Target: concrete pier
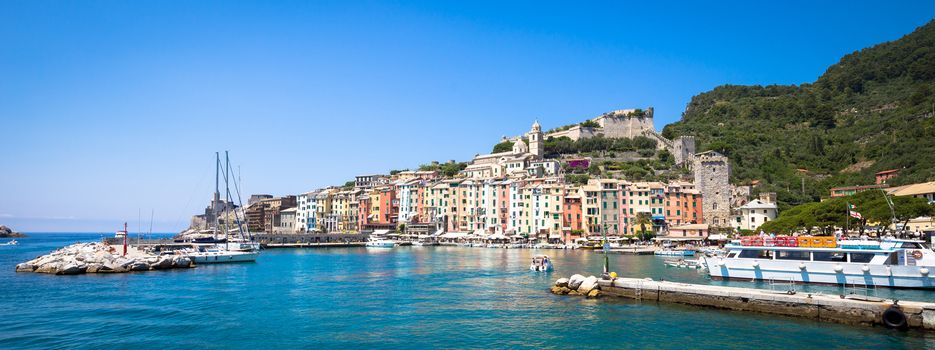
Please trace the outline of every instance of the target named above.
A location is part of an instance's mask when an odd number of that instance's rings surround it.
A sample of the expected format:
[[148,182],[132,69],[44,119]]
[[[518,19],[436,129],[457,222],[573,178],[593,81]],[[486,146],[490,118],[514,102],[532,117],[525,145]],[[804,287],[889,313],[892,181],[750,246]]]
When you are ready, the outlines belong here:
[[[823,322],[873,326],[886,326],[883,313],[894,306],[894,301],[853,295],[843,298],[839,295],[833,295],[797,292],[793,294],[783,291],[703,285],[629,278],[618,278],[612,281],[602,279],[598,282],[603,295],[622,297],[645,301],[668,302],[733,310],[755,312],[807,318]],[[935,303],[908,301],[898,301],[896,308],[906,317],[906,326],[897,328],[921,329],[935,331]]]

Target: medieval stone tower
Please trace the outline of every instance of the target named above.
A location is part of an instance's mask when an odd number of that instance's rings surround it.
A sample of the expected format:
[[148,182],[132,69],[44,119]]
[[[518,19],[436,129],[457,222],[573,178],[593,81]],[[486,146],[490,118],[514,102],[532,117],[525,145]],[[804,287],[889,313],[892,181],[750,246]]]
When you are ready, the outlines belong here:
[[728,157],[714,151],[707,151],[694,155],[692,165],[695,187],[702,195],[702,206],[704,223],[712,227],[730,227],[730,187],[729,183],[730,169]]
[[676,165],[691,165],[693,157],[695,153],[695,140],[693,136],[679,136],[673,142],[673,148],[672,152],[675,160]]
[[529,143],[529,153],[533,154],[537,159],[541,159],[543,157],[544,149],[543,139],[543,135],[540,124],[536,120],[532,125],[532,127],[530,131],[527,135]]

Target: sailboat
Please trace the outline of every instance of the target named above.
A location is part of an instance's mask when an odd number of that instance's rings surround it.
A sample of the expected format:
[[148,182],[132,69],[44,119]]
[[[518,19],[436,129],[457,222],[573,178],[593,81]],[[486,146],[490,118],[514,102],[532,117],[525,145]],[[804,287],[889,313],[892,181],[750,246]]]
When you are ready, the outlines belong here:
[[[234,181],[239,207],[232,208],[233,197],[230,190],[231,177],[229,155],[225,150],[224,176],[226,200],[223,210],[225,220],[223,224],[224,229],[222,239],[217,238],[218,231],[222,226],[219,215],[215,215],[215,224],[213,232],[213,243],[192,243],[193,248],[185,254],[196,264],[242,262],[254,262],[260,254],[259,244],[249,239],[249,230],[243,224],[243,219],[245,215],[240,197],[239,185]],[[216,189],[214,197],[214,203],[218,203],[220,195],[218,183],[218,174],[222,166],[217,152],[216,154]],[[229,218],[232,210],[236,227],[231,227]]]

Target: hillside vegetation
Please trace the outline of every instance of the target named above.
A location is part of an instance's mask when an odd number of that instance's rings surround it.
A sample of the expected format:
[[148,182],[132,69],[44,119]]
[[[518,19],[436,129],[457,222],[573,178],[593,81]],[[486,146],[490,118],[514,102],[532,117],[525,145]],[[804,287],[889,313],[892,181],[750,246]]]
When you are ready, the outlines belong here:
[[935,20],[897,40],[881,44],[849,54],[833,65],[814,83],[797,86],[747,86],[725,85],[693,97],[679,121],[664,127],[663,136],[670,138],[682,135],[695,135],[699,151],[716,150],[728,155],[733,165],[732,181],[741,183],[760,180],[758,191],[777,191],[780,203],[783,207],[826,198],[830,187],[873,183],[875,172],[891,169],[902,169],[899,176],[891,181],[892,185],[934,180],[935,176],[935,96]]

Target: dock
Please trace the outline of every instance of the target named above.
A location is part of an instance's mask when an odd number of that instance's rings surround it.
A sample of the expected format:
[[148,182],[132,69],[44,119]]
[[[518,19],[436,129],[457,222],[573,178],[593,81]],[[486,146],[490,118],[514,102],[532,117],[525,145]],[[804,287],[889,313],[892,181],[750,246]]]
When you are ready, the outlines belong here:
[[338,247],[361,247],[365,246],[366,242],[328,242],[318,243],[300,242],[295,243],[270,243],[262,244],[262,247],[270,249],[275,248],[315,248]]
[[[602,295],[628,298],[643,301],[666,302],[741,311],[755,312],[812,319],[818,321],[853,325],[884,326],[889,328],[912,329],[935,331],[935,303],[884,299],[855,295],[844,296],[823,294],[692,284],[646,279],[625,278],[617,278],[613,280],[598,280]],[[905,316],[904,323],[899,321],[900,314]]]
[[638,255],[653,255],[657,248],[651,247],[623,247],[621,248],[613,248],[609,250],[609,253],[615,254]]
[[341,247],[355,247],[364,246],[369,235],[357,233],[325,233],[303,234],[274,234],[260,233],[254,235],[255,240],[264,248],[318,248]]

